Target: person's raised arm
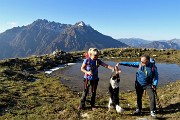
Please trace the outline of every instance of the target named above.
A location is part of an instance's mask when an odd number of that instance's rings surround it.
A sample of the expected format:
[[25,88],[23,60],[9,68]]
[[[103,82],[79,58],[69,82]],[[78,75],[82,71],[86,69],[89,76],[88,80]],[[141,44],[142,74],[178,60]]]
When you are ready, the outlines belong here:
[[140,62],[119,62],[119,65],[127,66],[134,67],[139,67]]
[[102,61],[101,66],[102,66],[111,70],[114,71],[114,67],[111,66],[103,62]]

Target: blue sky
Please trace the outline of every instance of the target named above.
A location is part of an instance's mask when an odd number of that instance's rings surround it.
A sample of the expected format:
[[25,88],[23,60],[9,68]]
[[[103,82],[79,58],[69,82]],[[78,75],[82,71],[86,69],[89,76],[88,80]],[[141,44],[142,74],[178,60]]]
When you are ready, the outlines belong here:
[[29,24],[38,19],[46,19],[50,21],[53,21],[66,24],[75,24],[76,22],[83,21],[87,24],[91,25],[93,28],[101,33],[112,37],[116,39],[121,38],[140,38],[148,40],[167,40],[175,38],[180,38],[180,0],[0,0],[0,34],[6,30],[16,26],[21,26]]

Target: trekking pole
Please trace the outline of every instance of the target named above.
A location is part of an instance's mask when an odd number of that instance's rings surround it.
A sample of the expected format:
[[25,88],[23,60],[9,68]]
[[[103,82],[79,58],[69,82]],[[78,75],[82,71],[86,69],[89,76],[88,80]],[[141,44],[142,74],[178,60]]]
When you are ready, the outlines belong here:
[[163,111],[162,107],[160,103],[159,96],[158,98],[157,91],[155,89],[154,92],[158,106],[160,111],[162,112]]

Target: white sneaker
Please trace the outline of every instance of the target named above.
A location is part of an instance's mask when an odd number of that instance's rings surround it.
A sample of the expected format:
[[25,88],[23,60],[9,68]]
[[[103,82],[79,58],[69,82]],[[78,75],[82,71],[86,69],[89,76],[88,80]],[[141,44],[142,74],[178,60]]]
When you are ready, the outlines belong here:
[[124,111],[125,110],[118,105],[116,105],[116,109],[117,113],[123,113]]
[[135,115],[141,115],[141,110],[140,109],[136,109],[133,114],[133,115],[137,116]]
[[157,118],[157,116],[155,112],[156,111],[151,111],[151,113],[150,113],[153,118]]

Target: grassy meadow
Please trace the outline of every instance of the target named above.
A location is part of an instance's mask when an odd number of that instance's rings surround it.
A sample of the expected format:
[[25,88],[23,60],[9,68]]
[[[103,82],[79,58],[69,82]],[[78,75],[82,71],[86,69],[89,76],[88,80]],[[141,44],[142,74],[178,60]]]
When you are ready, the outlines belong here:
[[[60,82],[61,77],[53,76],[44,73],[44,68],[41,66],[50,65],[45,62],[39,63],[39,58],[33,57],[28,58],[17,59],[14,63],[9,64],[10,60],[1,60],[0,65],[0,120],[77,120],[81,119],[98,120],[119,120],[124,119],[128,120],[139,119],[144,119],[148,120],[152,119],[149,114],[149,102],[148,95],[144,93],[143,100],[143,116],[133,116],[132,113],[136,107],[136,96],[135,92],[120,92],[120,106],[124,108],[125,112],[121,114],[116,113],[113,109],[109,112],[107,107],[109,96],[107,93],[102,95],[97,93],[96,102],[97,110],[92,111],[88,102],[87,104],[87,108],[82,111],[77,109],[80,101],[81,92],[76,92],[71,90]],[[105,49],[101,51],[100,57],[104,56],[108,59],[121,59],[138,60],[140,56],[145,53],[150,53],[151,56],[154,56],[157,61],[169,62],[180,64],[180,51],[175,50],[161,51],[152,49],[151,51],[147,50],[129,48],[127,49]],[[157,90],[159,99],[161,104],[163,108],[163,112],[158,111],[158,119],[165,120],[180,120],[180,80],[176,80],[178,82],[170,83],[162,87]],[[70,54],[76,58],[81,57],[84,52],[75,52]],[[24,68],[32,68],[29,70],[25,71]],[[49,69],[53,66],[48,66]],[[64,60],[68,62],[70,61]]]

